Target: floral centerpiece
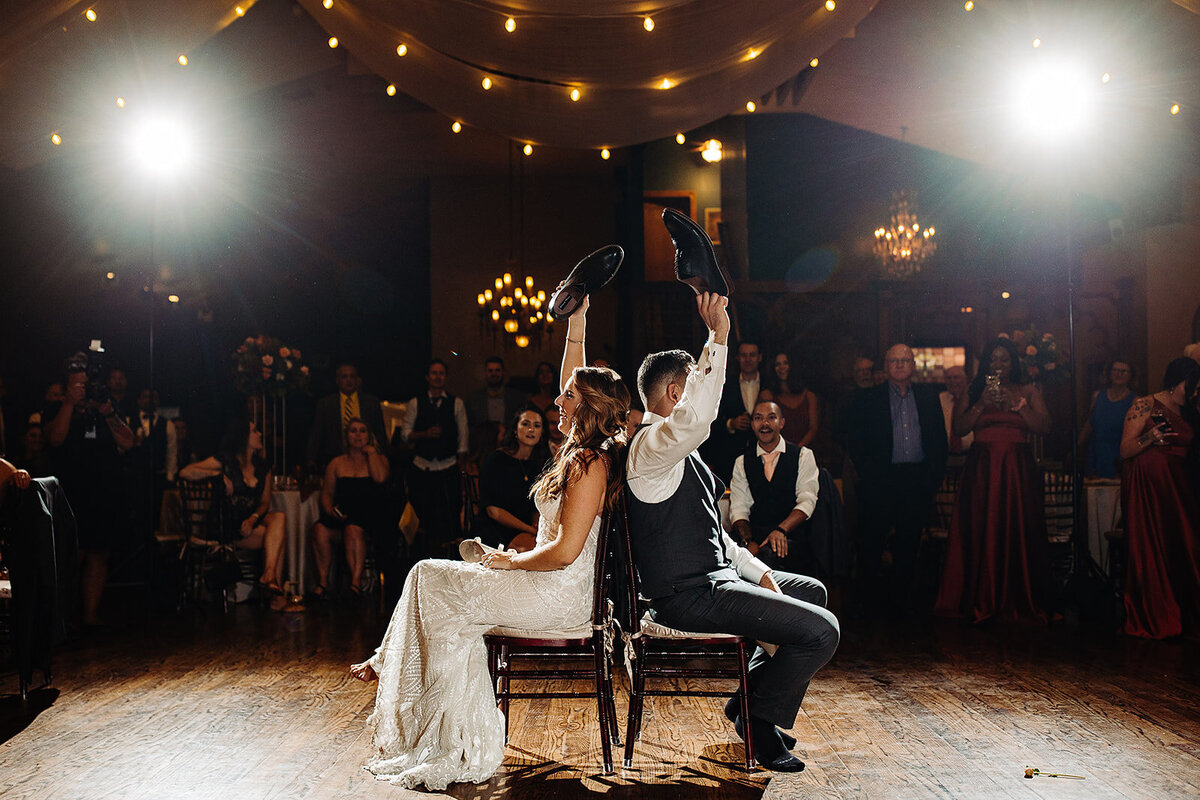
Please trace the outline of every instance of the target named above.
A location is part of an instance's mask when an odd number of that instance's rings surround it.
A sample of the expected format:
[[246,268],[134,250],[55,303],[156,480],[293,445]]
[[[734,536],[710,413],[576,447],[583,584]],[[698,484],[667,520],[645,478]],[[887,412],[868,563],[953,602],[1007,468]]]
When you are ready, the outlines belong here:
[[232,357],[235,385],[238,391],[247,394],[265,394],[277,397],[282,397],[295,392],[307,391],[309,368],[301,363],[301,353],[299,349],[286,346],[273,337],[261,335],[255,337],[248,337],[235,350]]
[[1067,349],[1059,346],[1053,334],[1040,332],[1036,326],[1031,325],[1028,329],[1015,331],[1011,335],[1004,333],[998,334],[1002,338],[1010,338],[1020,354],[1020,366],[1030,380],[1044,384],[1065,383],[1070,377],[1070,373]]

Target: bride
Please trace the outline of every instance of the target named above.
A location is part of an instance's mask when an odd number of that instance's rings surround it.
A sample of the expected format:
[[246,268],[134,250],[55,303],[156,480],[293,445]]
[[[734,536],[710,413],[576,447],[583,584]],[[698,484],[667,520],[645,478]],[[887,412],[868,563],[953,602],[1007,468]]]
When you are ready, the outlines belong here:
[[501,551],[486,553],[479,563],[429,559],[417,563],[409,575],[383,640],[371,659],[351,667],[352,675],[365,681],[379,679],[375,708],[367,723],[373,730],[374,751],[366,767],[379,778],[406,787],[444,788],[451,782],[482,782],[491,777],[503,762],[504,720],[495,700],[482,634],[496,625],[538,630],[568,629],[589,623],[592,610],[593,569],[601,514],[613,501],[621,485],[616,450],[625,441],[624,426],[631,395],[618,374],[608,368],[582,367],[587,301],[569,319],[562,374],[568,376],[556,401],[565,441],[554,462],[532,487],[540,516],[537,545],[529,552]]

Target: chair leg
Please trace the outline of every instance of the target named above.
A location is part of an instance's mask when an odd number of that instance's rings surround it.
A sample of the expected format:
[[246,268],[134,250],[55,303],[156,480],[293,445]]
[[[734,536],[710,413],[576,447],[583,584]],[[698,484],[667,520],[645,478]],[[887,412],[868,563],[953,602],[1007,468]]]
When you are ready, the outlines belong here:
[[748,674],[748,665],[745,644],[740,640],[737,647],[739,678],[740,709],[744,739],[746,768],[751,771],[754,767],[753,742],[753,733],[750,718]]
[[505,723],[504,740],[507,746],[509,739],[509,706],[510,702],[507,696],[510,688],[510,683],[508,675],[509,661],[507,645],[500,645],[499,661],[500,665],[499,673],[500,677],[499,683],[502,696],[500,701],[500,705]]
[[624,755],[624,768],[633,768],[633,751],[635,742],[640,732],[642,707],[641,703],[644,686],[643,678],[644,648],[639,640],[635,640],[632,645],[634,649],[632,662],[633,670],[630,683],[629,702],[627,714],[627,725]]
[[614,772],[610,730],[612,726],[609,716],[609,707],[605,685],[605,655],[602,642],[593,642],[594,665],[595,671],[594,677],[598,716],[598,725],[600,732],[604,770],[604,774],[610,774]]

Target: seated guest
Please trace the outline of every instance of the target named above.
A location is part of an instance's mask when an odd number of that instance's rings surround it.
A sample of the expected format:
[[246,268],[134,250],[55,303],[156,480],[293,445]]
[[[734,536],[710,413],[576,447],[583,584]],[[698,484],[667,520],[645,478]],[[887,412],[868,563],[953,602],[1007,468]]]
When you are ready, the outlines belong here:
[[1200,511],[1184,464],[1189,445],[1194,441],[1194,393],[1200,378],[1200,369],[1195,361],[1183,356],[1168,363],[1161,392],[1135,400],[1126,418],[1120,449],[1122,460],[1122,504],[1126,520],[1127,562],[1124,595],[1125,621],[1121,629],[1124,634],[1151,639],[1200,633]]
[[1129,386],[1135,374],[1131,363],[1123,360],[1112,360],[1105,365],[1103,375],[1105,387],[1093,393],[1088,418],[1080,431],[1078,442],[1080,446],[1088,445],[1084,476],[1114,479],[1118,476],[1120,458],[1120,447],[1125,417],[1134,402],[1135,394]]
[[752,416],[752,426],[757,442],[736,459],[732,474],[730,517],[737,537],[746,543],[747,549],[769,567],[804,574],[814,574],[818,568],[802,537],[802,526],[811,516],[817,501],[819,473],[812,451],[784,440],[780,433],[787,428],[782,408],[774,401],[759,401]]
[[720,400],[717,419],[710,426],[710,435],[700,448],[701,455],[712,471],[726,483],[730,480],[733,464],[737,456],[754,443],[755,439],[750,429],[750,418],[762,388],[760,371],[761,357],[759,346],[752,341],[742,341],[736,350],[738,367],[737,375],[729,375]]
[[524,552],[534,547],[537,530],[538,515],[529,491],[551,457],[547,442],[545,417],[537,407],[531,404],[520,408],[511,421],[500,447],[491,453],[483,465],[480,476],[480,505],[484,512],[476,529],[478,537],[487,544]]
[[975,439],[963,469],[948,536],[945,564],[935,610],[940,615],[962,617],[976,624],[987,620],[1046,624],[1051,618],[1051,576],[1042,481],[1029,444],[1029,434],[1047,434],[1052,422],[1039,389],[1026,382],[1016,347],[1008,338],[998,338],[985,345],[976,376],[954,414],[954,431],[960,436],[974,431]]
[[779,405],[786,423],[784,427],[786,441],[801,447],[808,447],[816,435],[819,427],[819,407],[816,395],[806,388],[798,371],[792,371],[788,354],[780,352],[775,356],[771,376],[766,379],[758,400],[773,401]]
[[253,550],[263,549],[264,554],[263,572],[257,582],[274,596],[271,606],[277,610],[285,605],[281,583],[286,531],[284,513],[269,511],[274,476],[263,459],[263,437],[253,421],[244,419],[234,423],[222,446],[220,454],[187,466],[180,471],[179,477],[185,480],[198,481],[218,476],[222,476],[226,494],[225,515],[225,530],[234,534],[233,546],[238,549]]
[[543,361],[538,364],[535,370],[535,381],[539,390],[529,398],[529,402],[539,408],[543,413],[547,411],[549,407],[554,404],[559,391],[559,383],[555,367],[548,362]]
[[313,551],[319,580],[312,594],[320,599],[327,595],[332,554],[332,541],[340,538],[344,540],[346,558],[350,571],[350,592],[356,596],[362,593],[361,581],[366,557],[366,533],[381,532],[389,517],[389,504],[385,487],[390,470],[387,458],[380,453],[378,443],[363,419],[351,418],[346,430],[343,454],[333,459],[326,469],[320,496],[321,517],[314,526]]
[[553,405],[545,410],[545,415],[549,431],[547,439],[547,443],[550,450],[551,456],[556,458],[564,440],[565,436],[559,428],[560,411],[557,405]]
[[28,424],[23,439],[22,456],[13,460],[17,467],[27,471],[34,477],[44,477],[51,474],[49,455],[45,445],[43,427],[39,424]]
[[385,429],[380,399],[361,390],[362,381],[354,364],[342,362],[335,371],[336,392],[322,398],[317,404],[307,447],[307,458],[311,470],[323,470],[331,460],[342,453],[345,430],[350,419],[357,418],[365,421],[376,441],[384,441]]

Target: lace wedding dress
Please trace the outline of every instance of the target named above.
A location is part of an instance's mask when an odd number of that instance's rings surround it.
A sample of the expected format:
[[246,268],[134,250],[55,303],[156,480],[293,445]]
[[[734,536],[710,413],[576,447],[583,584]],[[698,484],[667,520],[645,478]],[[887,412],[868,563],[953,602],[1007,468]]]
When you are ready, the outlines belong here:
[[[379,778],[409,788],[422,784],[430,789],[443,789],[453,782],[485,782],[503,763],[504,721],[496,703],[482,635],[495,625],[540,630],[564,630],[588,624],[591,619],[594,565],[600,520],[595,519],[579,557],[565,569],[545,572],[492,570],[478,564],[434,559],[417,562],[410,574],[381,644],[369,663],[378,675],[376,706],[367,723],[373,730],[374,752],[366,767]],[[559,500],[535,499],[541,518],[537,539],[538,545],[559,536]]]

